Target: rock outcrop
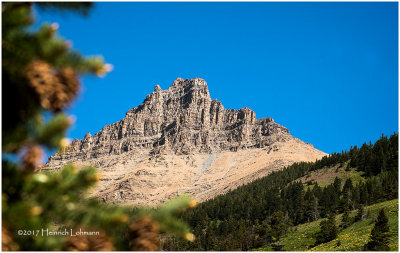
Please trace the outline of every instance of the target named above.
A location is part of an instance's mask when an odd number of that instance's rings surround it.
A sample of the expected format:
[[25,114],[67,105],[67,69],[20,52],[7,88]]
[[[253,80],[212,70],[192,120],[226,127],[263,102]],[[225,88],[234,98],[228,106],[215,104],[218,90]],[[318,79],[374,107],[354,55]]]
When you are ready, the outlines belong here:
[[80,140],[76,139],[67,147],[63,153],[52,156],[42,169],[47,170],[57,169],[69,162],[80,164],[92,164],[98,167],[103,175],[102,181],[92,194],[106,201],[135,203],[140,204],[157,204],[184,192],[192,193],[194,197],[203,200],[234,188],[297,161],[313,161],[327,154],[313,148],[311,144],[305,143],[291,136],[288,129],[274,122],[272,118],[256,119],[255,112],[246,107],[239,110],[226,109],[220,101],[211,99],[207,84],[203,79],[195,78],[187,81],[178,77],[167,90],[163,90],[157,84],[152,93],[148,95],[142,104],[129,110],[123,119],[106,127],[92,136],[89,132]]

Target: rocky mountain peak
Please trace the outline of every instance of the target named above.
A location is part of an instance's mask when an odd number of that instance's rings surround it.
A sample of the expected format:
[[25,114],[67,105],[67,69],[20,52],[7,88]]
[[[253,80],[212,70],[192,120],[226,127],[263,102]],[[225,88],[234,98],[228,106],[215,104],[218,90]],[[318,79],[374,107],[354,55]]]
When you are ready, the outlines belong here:
[[156,93],[162,91],[161,87],[157,84],[154,88],[154,92]]
[[231,109],[225,109],[220,101],[211,99],[206,81],[200,78],[188,79],[177,78],[168,89],[162,90],[159,85],[155,86],[154,91],[148,95],[141,105],[131,109],[127,112],[125,118],[113,124],[106,126],[92,137],[90,133],[86,134],[83,140],[74,140],[63,155],[74,156],[97,157],[128,152],[136,148],[155,149],[170,149],[176,153],[207,152],[218,150],[232,150],[263,147],[278,141],[282,141],[290,137],[289,130],[277,124],[270,118],[257,120],[255,112],[246,107],[239,110]]
[[291,136],[288,129],[274,122],[272,118],[257,119],[254,111],[247,107],[238,110],[225,108],[221,101],[211,99],[207,83],[201,78],[187,79],[178,78],[164,91],[158,84],[140,105],[129,110],[124,118],[115,123],[104,126],[102,130],[92,135],[88,132],[83,139],[76,139],[62,152],[50,157],[48,163],[44,164],[42,170],[54,170],[69,162],[80,164],[91,164],[97,166],[105,176],[94,194],[106,201],[127,201],[144,204],[157,203],[183,192],[190,192],[200,199],[205,199],[216,194],[224,192],[296,161],[313,161],[325,154],[315,149],[310,145]]

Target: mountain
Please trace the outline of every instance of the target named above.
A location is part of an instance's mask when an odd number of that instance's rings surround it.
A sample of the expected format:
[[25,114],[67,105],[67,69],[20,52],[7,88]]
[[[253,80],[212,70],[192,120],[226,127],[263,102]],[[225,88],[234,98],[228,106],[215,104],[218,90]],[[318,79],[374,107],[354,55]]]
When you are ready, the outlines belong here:
[[283,167],[299,161],[314,161],[327,154],[292,136],[286,128],[274,122],[272,118],[256,119],[255,112],[246,107],[238,110],[224,108],[220,101],[211,99],[207,84],[203,79],[197,78],[184,80],[178,77],[167,90],[162,90],[157,84],[152,93],[137,107],[130,109],[122,120],[106,126],[93,136],[88,132],[82,140],[75,139],[66,149],[50,157],[48,162],[42,166],[42,171],[53,171],[68,163],[72,162],[79,166],[89,164],[96,166],[102,175],[101,181],[91,194],[107,202],[112,202],[157,205],[177,195],[188,193],[198,200],[203,201],[264,176]]

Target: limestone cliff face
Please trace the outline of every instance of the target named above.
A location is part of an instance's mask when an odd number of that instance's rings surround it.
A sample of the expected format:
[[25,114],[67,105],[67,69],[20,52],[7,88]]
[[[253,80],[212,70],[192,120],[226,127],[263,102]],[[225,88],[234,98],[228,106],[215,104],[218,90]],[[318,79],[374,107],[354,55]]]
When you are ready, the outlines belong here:
[[[206,172],[218,159],[228,155],[236,154],[235,160],[245,153],[256,153],[263,150],[278,152],[284,143],[296,143],[304,147],[297,147],[289,152],[309,156],[306,160],[314,160],[321,157],[324,153],[314,149],[311,145],[292,137],[286,128],[274,122],[272,118],[256,119],[255,113],[247,107],[239,110],[225,109],[221,102],[211,99],[207,84],[203,79],[197,78],[186,80],[179,78],[166,90],[162,90],[157,84],[153,92],[146,97],[142,104],[137,107],[130,109],[122,120],[107,126],[93,136],[88,132],[82,140],[76,139],[68,146],[63,154],[58,154],[49,158],[49,162],[43,166],[43,170],[54,170],[69,162],[74,162],[80,164],[92,164],[99,167],[105,176],[102,182],[93,193],[105,200],[149,204],[161,202],[184,191],[202,195],[208,190],[218,188],[219,184],[207,187],[201,186],[191,190],[204,176]],[[268,166],[251,172],[241,178],[254,178],[254,173],[261,176],[269,173],[259,173],[271,164],[275,164],[270,170],[278,169],[284,166],[301,159],[290,160],[289,157],[272,161],[268,158]],[[174,172],[187,176],[180,181],[178,176],[167,182],[178,181],[174,186],[168,186],[155,179],[162,175],[163,169],[167,169],[165,176],[173,176]],[[234,188],[242,183],[230,183],[226,189]],[[214,190],[213,194],[206,195],[204,199],[219,194],[218,190]],[[150,168],[164,168],[152,173]],[[151,188],[151,193],[146,193],[143,189]],[[207,185],[216,179],[211,177]],[[165,196],[165,187],[169,193]],[[172,164],[168,164],[167,160],[171,160]],[[278,160],[282,160],[281,164],[277,164]],[[127,180],[120,182],[125,176]],[[224,177],[230,177],[227,173]],[[224,181],[222,177],[218,181]],[[183,160],[182,165],[178,162]]]
[[105,126],[102,130],[93,136],[89,133],[81,140],[74,140],[63,156],[50,157],[52,159],[79,158],[84,159],[128,152],[136,148],[148,149],[157,152],[161,149],[171,150],[176,154],[190,154],[200,152],[209,153],[213,151],[229,150],[234,151],[245,148],[259,148],[290,138],[289,131],[285,128],[275,123],[272,118],[260,119],[256,120],[256,114],[248,108],[237,110],[225,109],[220,101],[211,99],[206,82],[198,78],[187,80],[179,78],[167,90],[163,90],[157,85],[152,93],[148,95],[142,104],[128,111],[125,118],[113,124]]

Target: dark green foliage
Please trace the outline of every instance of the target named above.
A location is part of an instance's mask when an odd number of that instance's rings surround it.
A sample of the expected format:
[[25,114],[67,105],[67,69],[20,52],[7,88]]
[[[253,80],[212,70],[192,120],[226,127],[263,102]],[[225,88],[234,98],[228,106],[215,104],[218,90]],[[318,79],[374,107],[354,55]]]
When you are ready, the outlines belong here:
[[338,192],[334,185],[334,183],[323,188],[321,197],[320,198],[320,212],[322,217],[326,217],[326,215],[330,213],[337,212],[339,207],[339,199],[340,195],[338,195]]
[[350,150],[351,156],[350,166],[364,172],[367,176],[376,175],[383,172],[388,171],[397,172],[398,146],[398,134],[393,134],[388,138],[383,135],[373,146],[370,142],[369,144],[364,143],[360,149],[354,148]]
[[344,211],[341,222],[341,225],[339,225],[343,228],[346,228],[352,224],[352,219],[350,217],[350,210],[346,208]]
[[341,179],[340,179],[337,177],[335,177],[333,184],[334,189],[336,193],[336,194],[340,193],[342,186],[341,188],[342,182],[341,184]]
[[341,197],[340,204],[341,210],[353,210],[355,205],[355,200],[354,202],[357,193],[354,189],[352,182],[351,178],[347,179],[343,187],[341,194],[342,195]]
[[272,236],[278,241],[281,237],[281,236],[285,234],[290,224],[290,223],[287,218],[285,218],[284,214],[282,211],[278,211],[273,213],[270,219],[270,223],[272,231],[271,232]]
[[336,226],[335,217],[333,213],[331,213],[330,215],[329,213],[328,219],[321,221],[320,226],[320,230],[317,235],[316,238],[316,245],[327,242],[331,241],[336,238],[338,233],[338,229]]
[[361,204],[359,208],[357,211],[357,213],[354,219],[355,222],[360,221],[364,219],[364,208]]
[[350,167],[351,169],[350,164],[351,163],[347,163],[347,165],[345,169],[346,172],[350,171]]
[[[284,235],[291,225],[296,225],[326,217],[331,213],[345,213],[344,219],[341,223],[342,227],[349,226],[353,220],[345,214],[357,207],[397,198],[398,189],[397,182],[397,170],[387,170],[375,175],[365,175],[365,180],[356,182],[350,179],[343,182],[337,177],[332,184],[322,187],[315,182],[306,191],[303,184],[295,180],[325,166],[334,166],[341,162],[345,166],[361,153],[357,147],[352,147],[349,152],[336,153],[312,163],[296,163],[280,171],[276,171],[265,177],[256,180],[249,184],[241,186],[234,190],[198,205],[195,209],[186,211],[181,217],[194,228],[194,233],[198,239],[193,243],[185,243],[183,249],[178,246],[184,244],[175,240],[174,244],[172,239],[166,241],[169,250],[246,250],[257,247],[261,244],[273,246],[279,249],[279,239]],[[392,166],[397,166],[394,160],[389,158],[397,157],[397,152],[389,148],[385,154],[388,160],[392,161]],[[397,139],[397,133],[388,139],[393,141]],[[242,230],[243,234],[239,236],[238,232]],[[276,221],[284,221],[282,224]],[[388,145],[394,146],[394,143]]]
[[[314,192],[309,189],[308,189],[304,197],[305,205],[304,216],[307,222],[310,222],[319,219],[320,216],[318,206],[319,206],[318,202],[318,198],[316,196]],[[313,190],[317,190],[318,186],[319,185],[315,185]]]
[[284,208],[295,224],[299,224],[305,220],[304,208],[302,207],[305,205],[304,198],[304,187],[302,183],[300,182],[293,182],[295,183],[291,183],[286,187],[281,190],[281,198],[283,201]]
[[[102,57],[84,57],[70,47],[68,43],[57,35],[58,24],[43,24],[35,31],[31,26],[34,21],[33,6],[57,10],[73,11],[86,16],[93,3],[59,3],[7,2],[2,4],[2,155],[2,250],[20,251],[53,251],[70,250],[71,242],[76,250],[130,250],[138,248],[137,237],[147,238],[147,248],[158,248],[157,231],[171,232],[187,239],[194,239],[186,224],[175,217],[179,212],[190,206],[190,199],[186,196],[171,201],[157,210],[143,207],[135,209],[108,204],[87,197],[88,190],[100,179],[94,167],[77,168],[71,164],[65,166],[57,172],[45,173],[38,171],[44,148],[52,150],[64,148],[68,141],[63,138],[67,129],[73,123],[63,112],[78,94],[80,83],[78,75],[85,74],[94,74],[100,76],[111,70],[110,65],[103,63]],[[99,232],[101,236],[100,241],[89,243],[83,239],[76,239],[74,244],[70,241],[73,236],[42,236],[41,229],[53,232],[64,229],[69,230],[78,228],[87,231]]]
[[[62,75],[63,71],[67,69],[73,72],[66,82],[65,75],[58,90],[53,92],[60,94],[59,90],[69,90],[73,85],[68,84],[75,82],[73,76],[80,74],[98,74],[104,70],[104,65],[102,57],[84,57],[75,50],[71,49],[65,39],[61,38],[57,34],[58,25],[42,24],[35,32],[31,27],[34,21],[32,10],[34,3],[14,2],[2,3],[2,115],[3,119],[2,130],[2,152],[18,152],[28,142],[38,142],[42,144],[43,141],[58,143],[70,124],[64,121],[50,119],[54,131],[46,136],[40,136],[38,127],[45,127],[41,114],[48,108],[43,108],[43,100],[35,88],[39,82],[31,79],[41,79],[42,88],[55,83],[49,76],[51,72],[53,77]],[[91,4],[77,3],[40,3],[39,6],[50,6],[58,10],[68,10],[73,9],[84,14],[89,11]],[[27,69],[35,63],[39,62],[50,67],[52,71],[45,71],[36,67],[36,74],[34,78],[27,76]],[[60,108],[53,108],[52,112],[61,112]],[[54,95],[52,99],[58,97]]]
[[371,232],[371,240],[365,245],[365,249],[367,250],[374,251],[388,251],[389,249],[388,243],[389,239],[389,230],[388,219],[383,208],[382,207],[379,211],[377,219],[375,223],[375,225]]

